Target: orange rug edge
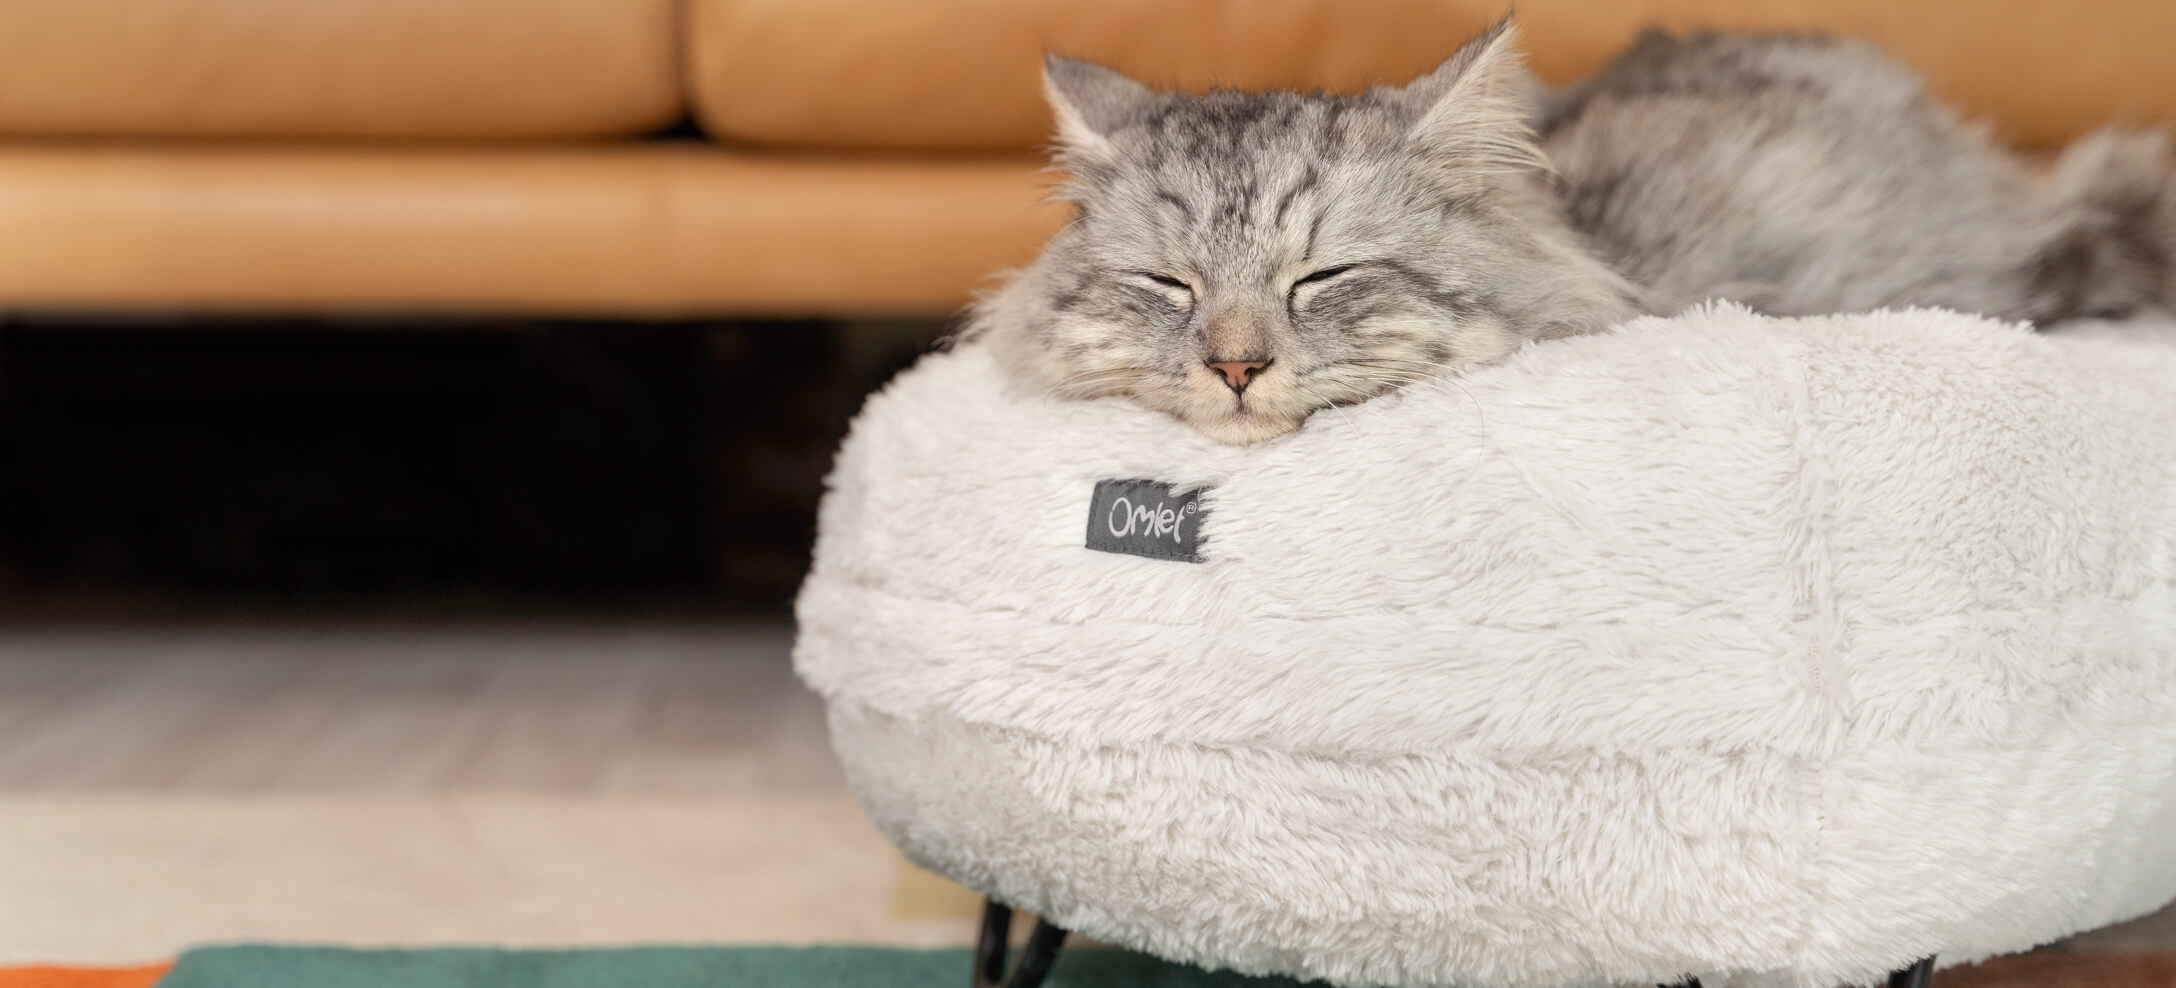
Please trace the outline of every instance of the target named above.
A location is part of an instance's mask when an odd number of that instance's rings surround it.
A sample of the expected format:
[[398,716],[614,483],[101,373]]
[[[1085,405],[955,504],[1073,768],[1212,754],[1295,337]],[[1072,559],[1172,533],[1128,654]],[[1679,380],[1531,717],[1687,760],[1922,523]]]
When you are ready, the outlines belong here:
[[160,964],[126,967],[73,967],[51,966],[0,968],[0,988],[152,988],[173,967],[169,962]]

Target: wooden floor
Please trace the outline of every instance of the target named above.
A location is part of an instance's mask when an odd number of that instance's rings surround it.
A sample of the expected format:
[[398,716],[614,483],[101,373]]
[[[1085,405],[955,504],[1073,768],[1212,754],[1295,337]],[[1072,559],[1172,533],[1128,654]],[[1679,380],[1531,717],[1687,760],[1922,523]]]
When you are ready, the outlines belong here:
[[[0,630],[0,964],[160,960],[194,943],[225,940],[560,945],[642,942],[821,942],[965,944],[973,934],[975,901],[962,890],[907,869],[860,815],[826,746],[820,704],[792,678],[786,625],[530,624],[494,626],[284,625],[119,629]],[[2075,941],[2092,951],[2176,950],[2176,910]]]
[[860,814],[827,747],[820,703],[792,677],[787,625],[534,625],[421,627],[372,625],[0,630],[0,963],[154,961],[201,942],[464,943],[559,946],[636,942],[965,944],[973,934],[973,900],[960,889],[908,869]]
[[0,640],[0,791],[121,790],[178,793],[299,793],[400,794],[459,792],[722,795],[838,793],[844,785],[824,740],[820,703],[791,676],[788,628],[775,624],[739,627],[569,626],[406,628],[366,627],[14,632]]

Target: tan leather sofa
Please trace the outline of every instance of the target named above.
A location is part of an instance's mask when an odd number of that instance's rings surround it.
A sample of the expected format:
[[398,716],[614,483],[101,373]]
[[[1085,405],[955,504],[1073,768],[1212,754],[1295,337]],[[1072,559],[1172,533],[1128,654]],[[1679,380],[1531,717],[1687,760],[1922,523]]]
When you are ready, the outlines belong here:
[[[1165,84],[1352,88],[1422,72],[1503,11],[1503,0],[0,0],[0,306],[260,310],[461,310],[619,316],[945,314],[992,272],[1027,259],[1063,216],[1039,201],[1045,181],[1033,152],[1048,128],[1037,90],[1043,48],[1096,58]],[[2019,143],[2048,145],[2109,118],[2151,122],[2176,116],[2176,3],[2171,0],[1521,0],[1519,14],[1537,72],[1558,82],[1593,68],[1646,23],[1829,30],[1876,40],[1928,73],[1937,91]]]

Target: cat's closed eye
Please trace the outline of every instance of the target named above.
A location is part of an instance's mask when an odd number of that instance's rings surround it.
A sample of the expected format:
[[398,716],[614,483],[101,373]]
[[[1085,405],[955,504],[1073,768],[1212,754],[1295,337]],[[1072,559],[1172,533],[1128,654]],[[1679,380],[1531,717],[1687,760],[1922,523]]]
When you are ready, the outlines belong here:
[[1288,291],[1288,303],[1295,307],[1303,307],[1327,283],[1354,270],[1358,265],[1348,264],[1317,270],[1296,280]]
[[1194,298],[1194,289],[1189,283],[1174,276],[1148,271],[1136,271],[1129,274],[1144,286],[1165,296],[1174,305],[1183,309],[1191,306]]

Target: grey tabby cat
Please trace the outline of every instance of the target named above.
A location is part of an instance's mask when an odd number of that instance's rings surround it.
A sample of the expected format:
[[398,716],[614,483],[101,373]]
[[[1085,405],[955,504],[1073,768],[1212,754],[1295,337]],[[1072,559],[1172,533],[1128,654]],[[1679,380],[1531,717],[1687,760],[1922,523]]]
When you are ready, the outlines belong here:
[[2081,315],[2116,315],[2175,301],[2176,201],[2158,137],[2102,133],[2074,145],[2040,178],[1928,97],[1913,74],[1866,45],[1810,37],[1650,34],[1593,79],[1559,94],[1544,94],[1523,70],[1509,18],[1412,84],[1351,95],[1221,91],[1200,95],[1158,92],[1096,64],[1052,57],[1045,73],[1076,218],[1030,267],[976,307],[965,337],[985,340],[1028,385],[1071,397],[1123,396],[1175,416],[1216,440],[1242,445],[1288,433],[1322,407],[1362,401],[1413,382],[1504,359],[1527,341],[1595,332],[1636,313],[1673,313],[1704,298],[1729,298],[1777,315],[1930,304],[2043,323]]

